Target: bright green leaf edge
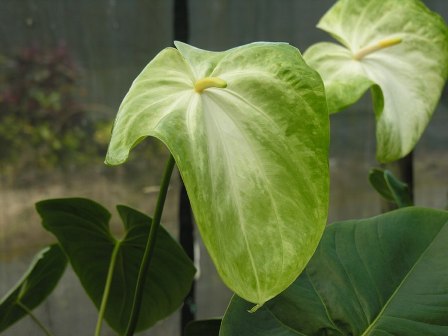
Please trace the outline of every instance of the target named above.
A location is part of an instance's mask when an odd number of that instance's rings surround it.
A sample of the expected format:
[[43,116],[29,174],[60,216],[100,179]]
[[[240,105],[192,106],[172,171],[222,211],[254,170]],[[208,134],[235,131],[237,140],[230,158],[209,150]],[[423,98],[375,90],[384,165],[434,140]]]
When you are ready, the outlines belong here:
[[[258,42],[222,52],[208,52],[177,42],[177,49],[168,48],[159,53],[137,77],[121,105],[115,122],[106,160],[107,164],[120,164],[126,160],[131,149],[147,136],[153,136],[165,143],[174,157],[185,184],[201,235],[221,277],[230,289],[253,303],[262,304],[289,286],[305,266],[317,246],[325,225],[328,207],[328,160],[329,124],[323,84],[318,74],[306,65],[297,49],[284,43]],[[216,77],[226,82],[226,88],[212,87],[200,93],[194,90],[196,81],[207,77]]]
[[220,336],[235,336],[240,335],[255,336],[314,336],[335,335],[352,336],[383,335],[411,336],[432,335],[442,336],[448,334],[448,270],[446,263],[448,252],[448,212],[415,207],[408,207],[368,219],[340,222],[330,225],[326,230],[318,249],[305,270],[287,290],[266,304],[255,313],[247,313],[252,305],[234,295],[222,322]]
[[[114,238],[109,228],[110,213],[98,203],[84,198],[67,198],[42,201],[36,204],[36,208],[42,219],[43,226],[57,237],[82,285],[97,308],[101,307],[106,281],[110,285],[104,317],[107,323],[116,331],[123,334],[127,326],[132,305],[136,281],[151,224],[151,218],[127,206],[119,205],[117,209],[125,229],[125,236],[121,239]],[[137,327],[138,331],[144,330],[170,315],[181,306],[185,297],[190,289],[195,273],[194,265],[180,246],[163,227],[159,227],[155,249],[148,273],[143,294],[143,302]],[[112,278],[108,281],[109,271],[113,267]],[[112,256],[115,250],[114,259],[115,263],[111,265]]]
[[20,281],[18,281],[15,287],[0,300],[0,332],[2,332],[21,319],[27,316],[28,312],[23,307],[30,311],[38,306],[49,296],[56,286],[66,269],[67,259],[58,244],[54,244],[47,247],[38,253],[31,265]]

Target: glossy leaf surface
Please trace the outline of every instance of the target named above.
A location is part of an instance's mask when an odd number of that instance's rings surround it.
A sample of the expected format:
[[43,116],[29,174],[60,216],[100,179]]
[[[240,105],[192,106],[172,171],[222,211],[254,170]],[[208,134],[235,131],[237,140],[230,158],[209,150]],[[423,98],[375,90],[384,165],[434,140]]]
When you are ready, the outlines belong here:
[[[222,52],[209,52],[181,43],[176,44],[178,49],[168,48],[159,53],[135,80],[121,106],[116,119],[106,161],[110,164],[119,164],[125,161],[132,147],[147,136],[157,137],[167,145],[174,157],[185,184],[201,235],[222,279],[232,290],[253,303],[261,304],[279,293],[291,284],[304,267],[316,248],[326,221],[328,204],[328,117],[322,81],[316,72],[305,64],[298,50],[284,43],[263,43],[259,42]],[[199,92],[197,87],[206,88]]]
[[[105,317],[108,324],[122,335],[128,323],[139,268],[152,220],[143,214],[126,206],[118,206],[117,209],[124,224],[125,236],[120,240],[113,237],[109,228],[110,213],[100,205],[87,199],[72,198],[41,201],[35,205],[42,218],[44,227],[55,235],[69,258],[71,264],[86,291],[96,306],[100,306],[106,280],[111,261],[112,252],[117,245],[118,250],[114,264],[114,269]],[[154,254],[151,261],[145,286],[138,325],[138,330],[145,329],[174,312],[182,303],[191,286],[195,271],[193,264],[178,244],[163,227],[159,227]]]
[[317,26],[328,32],[343,45],[328,42],[319,43],[309,48],[304,55],[308,64],[318,70],[324,80],[330,112],[336,112],[354,103],[367,91],[371,87],[377,124],[376,134],[377,142],[377,159],[382,162],[397,160],[411,151],[421,136],[433,113],[448,75],[448,27],[441,17],[430,11],[418,0],[340,0],[326,13]]
[[0,333],[19,320],[27,315],[27,310],[31,311],[42,303],[51,293],[57,284],[64,272],[67,264],[67,259],[64,254],[59,245],[51,245],[40,252],[36,257],[29,269],[21,280],[17,283],[16,287],[7,294],[0,302]]
[[221,336],[298,336],[350,335],[355,336],[380,336],[393,335],[397,336],[448,335],[448,329],[448,212],[428,209],[408,207],[373,218],[335,223],[328,227],[316,252],[304,272],[286,291],[267,303],[254,314],[246,312],[252,305],[235,296],[232,300],[222,323]]

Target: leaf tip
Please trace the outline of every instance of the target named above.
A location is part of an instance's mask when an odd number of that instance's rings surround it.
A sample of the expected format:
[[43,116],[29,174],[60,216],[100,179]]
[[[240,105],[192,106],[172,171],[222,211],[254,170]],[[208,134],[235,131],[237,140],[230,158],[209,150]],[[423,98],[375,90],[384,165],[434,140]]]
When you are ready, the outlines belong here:
[[258,303],[260,304],[256,304],[256,305],[247,311],[250,313],[254,313],[265,304],[263,303]]
[[123,163],[127,160],[128,156],[128,154],[124,155],[112,155],[108,153],[104,161],[104,164],[108,166],[114,166],[119,165]]

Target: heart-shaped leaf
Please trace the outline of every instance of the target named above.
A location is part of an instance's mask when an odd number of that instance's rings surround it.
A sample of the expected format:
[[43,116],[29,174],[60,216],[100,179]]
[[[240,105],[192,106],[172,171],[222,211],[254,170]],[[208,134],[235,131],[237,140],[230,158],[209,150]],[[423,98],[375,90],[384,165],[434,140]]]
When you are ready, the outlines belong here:
[[28,311],[32,310],[41,304],[51,293],[57,284],[64,272],[67,264],[67,259],[59,246],[55,244],[48,247],[41,251],[35,258],[29,269],[23,277],[17,284],[14,289],[9,292],[0,302],[0,333],[22,318],[28,315]]
[[448,335],[448,212],[429,209],[408,207],[365,220],[355,220],[336,223],[328,227],[315,254],[304,272],[286,291],[267,303],[254,314],[246,312],[252,305],[235,296],[228,309],[222,323],[220,336],[272,336],[276,335],[295,336],[342,335],[346,336],[391,335],[401,336]]
[[[151,223],[151,219],[143,214],[126,206],[118,206],[117,208],[125,228],[125,237],[119,240],[113,237],[109,229],[110,213],[100,205],[90,200],[78,198],[45,200],[35,205],[42,218],[44,227],[56,236],[67,255],[73,268],[86,291],[96,306],[100,307],[109,268],[113,263],[114,268],[105,316],[109,325],[121,334],[125,331],[131,311],[137,278]],[[137,329],[142,330],[148,328],[158,321],[168,316],[181,305],[191,286],[195,272],[194,266],[182,249],[162,226],[158,231],[155,249],[146,281]],[[111,260],[114,248],[117,248],[115,259]]]
[[354,103],[371,87],[376,117],[377,159],[382,162],[397,160],[411,151],[419,139],[427,125],[437,104],[448,75],[448,29],[442,18],[430,11],[418,0],[340,0],[326,13],[317,26],[328,32],[342,44],[326,43],[319,43],[309,48],[304,55],[308,64],[318,70],[324,80],[330,112],[336,112]]
[[121,105],[116,119],[106,160],[110,164],[119,164],[125,161],[132,147],[147,136],[154,136],[166,144],[174,157],[185,184],[201,235],[222,279],[232,290],[253,303],[262,304],[289,286],[305,266],[317,246],[326,222],[328,202],[328,118],[323,85],[317,73],[306,65],[297,49],[284,43],[263,43],[259,42],[222,52],[211,52],[198,49],[182,43],[176,43],[177,49],[167,48],[156,56],[136,79]]

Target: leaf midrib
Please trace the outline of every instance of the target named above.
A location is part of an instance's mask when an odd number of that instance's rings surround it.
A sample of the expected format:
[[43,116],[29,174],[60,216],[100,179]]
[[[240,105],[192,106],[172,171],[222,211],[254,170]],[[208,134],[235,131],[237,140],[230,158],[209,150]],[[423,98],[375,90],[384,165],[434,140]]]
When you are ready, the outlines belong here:
[[[266,185],[270,185],[265,190],[268,194],[276,222],[276,228],[282,243],[281,254],[282,252],[281,261],[281,274],[284,270],[284,248],[283,241],[284,241],[282,229],[280,226],[281,221],[280,212],[276,201],[272,193],[272,184],[270,180],[266,175],[266,172],[262,169],[256,169],[259,175],[263,180]],[[228,90],[227,92],[241,101],[241,102],[257,112],[278,128],[278,125],[262,110],[239,95],[235,91]],[[235,120],[234,116],[227,112],[227,117],[232,121],[237,129],[238,129],[248,145],[248,146],[252,145],[251,141],[246,134]],[[262,166],[262,161],[256,151],[252,152],[254,158],[258,163],[252,167],[257,168]],[[215,101],[215,104],[219,106],[219,102]],[[212,95],[210,98],[214,100]]]
[[447,223],[446,221],[441,227],[428,246],[423,252],[408,272],[387,301],[376,317],[364,332],[359,336],[365,336],[370,335],[371,331],[372,331],[376,328],[375,325],[383,315],[395,297],[399,292],[404,283],[405,283],[415,268],[420,262],[433,245],[442,229],[444,228]]
[[[257,296],[260,297],[261,295],[261,290],[259,277],[254,258],[249,242],[247,235],[246,229],[244,223],[244,217],[241,212],[241,208],[238,206],[236,206],[238,219],[239,219],[240,227],[246,249],[247,249],[250,262],[254,275],[256,283],[257,292]],[[229,174],[234,168],[228,163],[232,160],[229,159],[231,155],[229,154],[226,146],[223,140],[226,137],[221,133],[221,129],[215,118],[213,114],[211,114],[211,119],[217,132],[216,133],[220,140],[218,143],[221,147],[222,151],[226,158],[224,162],[226,169],[225,171]],[[239,200],[240,198],[239,194],[235,190],[234,181],[232,178],[228,178],[230,186],[229,189],[233,196],[232,199]],[[216,106],[220,108],[220,105],[211,99]],[[233,122],[233,121],[224,111],[220,112],[223,113]]]

